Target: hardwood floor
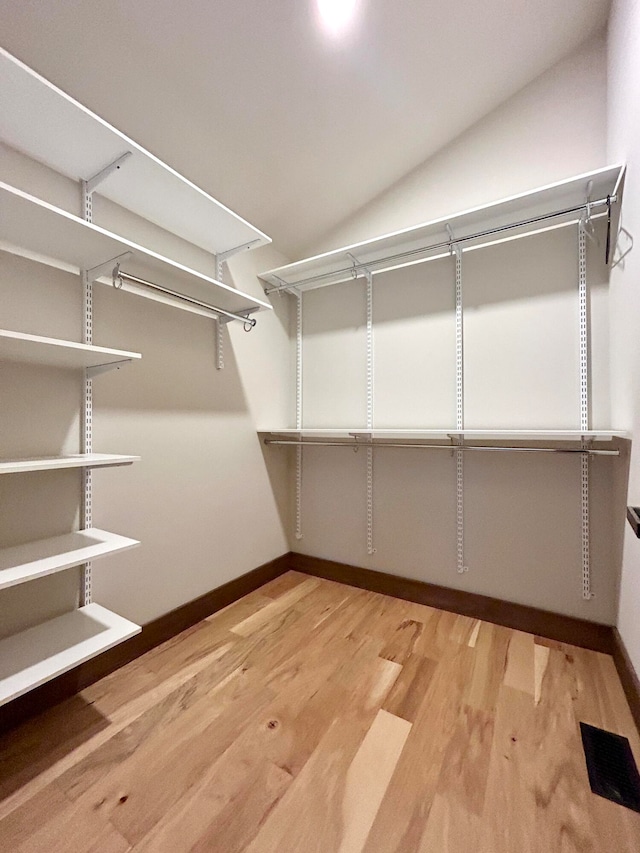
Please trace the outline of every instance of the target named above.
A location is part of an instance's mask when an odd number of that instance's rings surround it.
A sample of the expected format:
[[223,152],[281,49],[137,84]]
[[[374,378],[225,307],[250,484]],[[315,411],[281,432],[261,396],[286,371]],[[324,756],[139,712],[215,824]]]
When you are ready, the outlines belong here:
[[567,851],[621,853],[640,850],[640,815],[591,794],[577,724],[583,721],[627,736],[640,765],[640,743],[611,657],[432,608],[289,572],[0,740],[0,851],[124,853],[131,851],[234,853],[517,853]]

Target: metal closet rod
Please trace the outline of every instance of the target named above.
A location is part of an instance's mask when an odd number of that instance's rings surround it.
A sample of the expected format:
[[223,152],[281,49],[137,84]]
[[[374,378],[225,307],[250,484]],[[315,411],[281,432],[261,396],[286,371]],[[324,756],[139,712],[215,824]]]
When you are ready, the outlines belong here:
[[357,441],[353,442],[343,441],[303,441],[284,439],[276,439],[264,438],[265,445],[308,447],[343,447],[355,450],[360,448],[377,447],[405,448],[454,451],[462,450],[467,451],[500,452],[581,454],[596,456],[620,456],[620,450],[614,450],[559,448],[524,447],[474,445],[457,445],[387,442]]
[[257,321],[251,317],[231,312],[209,304],[156,284],[125,272],[119,269],[117,264],[113,271],[113,285],[118,288],[117,282],[127,281],[144,286],[156,291],[173,297],[198,307],[206,309],[232,320],[237,320],[253,328],[256,325]]
[[[296,282],[289,283],[285,282],[265,289],[265,294],[301,287],[337,276],[346,275],[365,267],[369,270],[378,265],[398,261],[427,252],[445,248],[450,248],[455,245],[476,239],[490,236],[520,227],[536,224],[551,219],[576,213],[589,211],[594,208],[604,206],[608,207],[617,201],[617,194],[577,206],[530,218],[506,225],[484,230],[470,235],[464,236],[409,250],[362,263],[361,267],[355,264],[351,266],[309,277]],[[356,250],[357,246],[351,247]]]

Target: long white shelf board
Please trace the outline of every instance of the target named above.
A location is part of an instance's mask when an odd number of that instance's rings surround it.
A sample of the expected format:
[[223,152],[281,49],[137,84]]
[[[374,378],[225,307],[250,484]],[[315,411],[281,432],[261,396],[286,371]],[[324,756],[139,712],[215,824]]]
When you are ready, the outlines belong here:
[[55,573],[92,561],[104,556],[136,547],[140,543],[136,540],[96,528],[89,529],[31,542],[18,546],[0,549],[0,590]]
[[46,365],[69,369],[93,367],[141,359],[140,353],[107,348],[35,335],[5,330],[0,330],[0,360]]
[[[133,258],[122,263],[122,269],[147,279],[151,273],[156,284],[163,285],[163,276],[176,277],[187,286],[200,286],[200,299],[205,284],[207,293],[205,300],[218,307],[231,311],[271,309],[271,305],[232,287],[88,222],[70,213],[0,181],[0,239],[11,252],[11,246],[27,249],[29,254],[59,260],[78,269],[92,269],[126,252],[133,252]],[[140,293],[152,297],[152,293],[142,288]]]
[[[596,201],[617,193],[621,197],[624,168],[619,165],[614,165],[534,190],[399,231],[305,259],[261,273],[259,277],[272,287],[279,287],[284,283],[304,289],[310,289],[352,280],[353,255],[361,266],[367,267],[373,272],[381,272],[448,253],[449,236],[446,225],[450,225],[454,238],[459,240],[475,234],[585,204],[587,200],[587,187],[591,183],[590,199]],[[480,237],[460,244],[463,249],[489,244],[510,235],[528,233],[548,226],[577,221],[580,214],[568,213],[542,223],[537,223],[491,236]],[[620,204],[619,198],[612,211],[616,222]],[[428,252],[424,247],[443,244],[441,248]],[[602,213],[603,207],[593,211],[594,215]],[[611,234],[618,233],[615,226]]]
[[4,50],[0,48],[0,93],[1,137],[4,142],[74,180],[88,180],[126,153],[131,152],[124,162],[100,184],[97,192],[167,230],[211,252],[218,253],[241,247],[248,250],[271,242],[267,236],[139,145]]
[[79,454],[49,457],[41,457],[10,459],[0,459],[0,474],[20,473],[73,468],[87,468],[110,467],[130,464],[139,460],[140,456],[90,453],[92,454]]
[[377,429],[369,430],[361,428],[307,428],[301,429],[275,429],[258,431],[262,436],[309,439],[348,439],[357,436],[371,436],[376,439],[423,440],[446,440],[451,437],[462,438],[469,440],[506,441],[559,441],[576,442],[583,438],[594,441],[611,441],[617,438],[629,438],[629,434],[624,431],[591,430],[587,431],[571,430],[494,430],[472,429],[459,430],[429,429]]
[[21,632],[0,640],[0,706],[128,639],[141,631],[141,627],[97,604],[92,603]]

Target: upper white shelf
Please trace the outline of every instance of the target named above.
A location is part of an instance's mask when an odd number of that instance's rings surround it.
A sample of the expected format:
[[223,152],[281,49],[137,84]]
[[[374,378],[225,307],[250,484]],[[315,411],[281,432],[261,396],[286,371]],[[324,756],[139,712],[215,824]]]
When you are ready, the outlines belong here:
[[0,459],[0,474],[20,473],[75,468],[86,468],[111,467],[130,464],[140,460],[139,456],[112,454],[102,454],[92,453],[90,454],[78,454],[61,456],[8,459]]
[[141,544],[135,540],[95,528],[88,529],[31,542],[22,545],[0,549],[0,590],[65,570],[110,554],[129,549]]
[[[271,305],[123,238],[5,183],[0,181],[0,237],[2,248],[18,247],[27,250],[27,256],[37,256],[42,259],[56,259],[79,269],[92,269],[126,252],[132,252],[135,260],[123,264],[124,269],[136,271],[135,262],[136,258],[161,279],[163,275],[177,276],[188,285],[206,285],[209,292],[212,285],[215,291],[207,300],[219,307],[231,311],[271,309]],[[153,299],[153,294],[147,294],[143,288],[141,292]],[[111,283],[109,278],[101,280]],[[124,289],[135,289],[126,285]]]
[[271,242],[268,237],[132,140],[49,82],[4,50],[0,48],[0,93],[1,137],[6,143],[74,180],[88,180],[125,153],[131,152],[120,168],[102,182],[97,191],[118,204],[214,254],[238,248],[250,249]]
[[617,438],[629,438],[629,433],[622,431],[591,430],[587,431],[571,430],[489,430],[467,429],[463,430],[425,429],[377,429],[369,430],[362,428],[306,428],[301,430],[288,429],[259,430],[259,434],[277,438],[282,437],[292,439],[348,439],[357,436],[370,436],[375,439],[429,441],[445,441],[451,437],[462,438],[473,441],[537,441],[570,442],[580,441],[583,437],[592,441],[611,441]]
[[[279,288],[284,284],[307,290],[353,279],[353,255],[359,264],[375,272],[381,272],[448,254],[449,238],[447,224],[451,228],[454,240],[463,240],[462,249],[486,245],[508,236],[532,233],[543,227],[556,226],[578,221],[581,213],[577,210],[589,200],[596,202],[617,195],[617,203],[613,205],[613,236],[617,233],[616,221],[621,197],[624,167],[618,165],[608,167],[489,204],[356,244],[351,245],[261,273],[259,277],[271,287]],[[606,208],[599,206],[593,209],[593,216],[600,216]],[[559,212],[558,216],[542,221],[538,218]],[[517,228],[499,231],[515,223],[524,223]]]
[[140,353],[112,349],[0,329],[0,360],[51,366],[69,369],[75,369],[110,365],[114,366],[141,358]]
[[0,706],[141,632],[141,627],[97,604],[92,603],[21,632],[0,640]]

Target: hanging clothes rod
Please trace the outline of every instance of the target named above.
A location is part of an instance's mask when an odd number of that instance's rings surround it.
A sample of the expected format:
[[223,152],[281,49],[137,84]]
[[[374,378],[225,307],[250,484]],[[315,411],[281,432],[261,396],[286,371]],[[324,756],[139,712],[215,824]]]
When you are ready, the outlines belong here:
[[[584,203],[584,204],[533,217],[513,223],[484,230],[468,235],[446,240],[376,259],[364,261],[361,267],[354,262],[351,266],[313,276],[294,282],[286,282],[266,288],[264,292],[268,295],[272,293],[317,283],[336,277],[347,276],[357,277],[358,271],[366,266],[367,270],[374,271],[375,267],[408,259],[414,256],[441,249],[450,249],[455,245],[501,233],[521,227],[537,224],[555,218],[584,212],[589,214],[595,207],[606,207],[610,229],[610,206],[617,201],[617,194],[598,200]],[[607,241],[610,245],[610,236],[608,232]]]
[[292,439],[278,439],[264,438],[264,445],[307,447],[342,447],[354,450],[371,447],[404,448],[455,451],[461,450],[466,451],[501,452],[538,453],[585,454],[595,456],[620,456],[620,450],[581,449],[575,448],[512,447],[508,446],[426,444],[405,442],[339,441],[300,441]]
[[225,317],[231,320],[237,320],[243,323],[247,332],[257,324],[256,319],[249,317],[248,312],[252,309],[247,309],[247,315],[231,312],[193,298],[143,279],[125,272],[120,269],[120,264],[116,264],[113,270],[112,277],[113,286],[119,289],[124,281],[140,285],[196,306],[202,308],[209,310],[221,317]]

